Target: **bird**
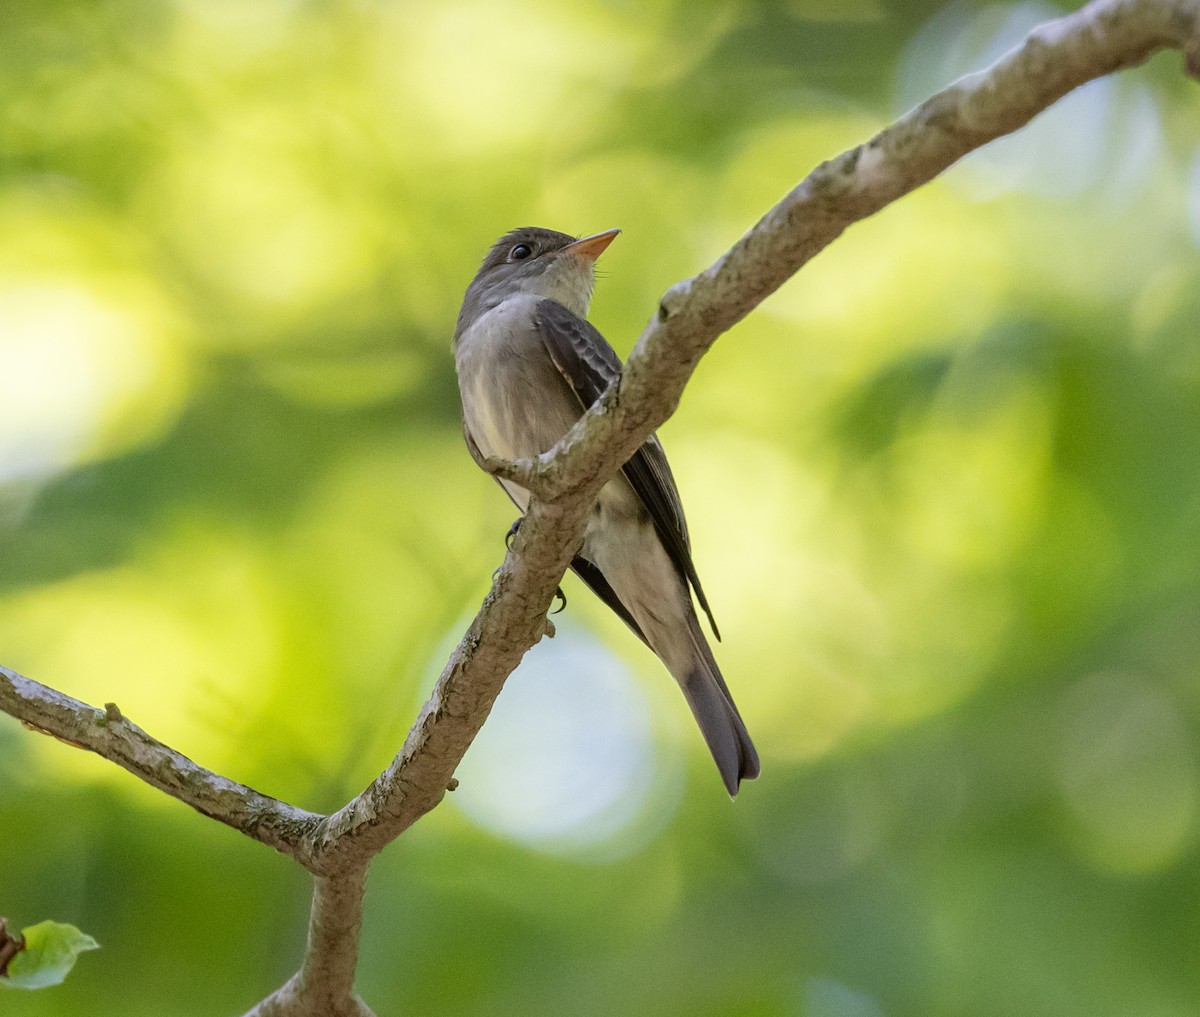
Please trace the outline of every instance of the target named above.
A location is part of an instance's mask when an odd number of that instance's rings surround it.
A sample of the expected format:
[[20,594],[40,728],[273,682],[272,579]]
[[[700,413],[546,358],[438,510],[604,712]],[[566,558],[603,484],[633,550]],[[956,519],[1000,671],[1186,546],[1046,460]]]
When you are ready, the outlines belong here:
[[[595,282],[595,262],[621,231],[612,229],[580,238],[542,227],[522,227],[507,232],[492,245],[465,293],[452,341],[466,439],[476,458],[524,459],[549,451],[620,373],[623,365],[611,346],[587,318]],[[679,685],[732,798],[742,782],[759,776],[759,757],[698,620],[691,593],[705,612],[717,640],[719,634],[692,559],[689,535],[679,494],[661,443],[653,434],[603,488],[590,511],[581,546],[570,568],[654,652]],[[530,493],[513,480],[496,478],[524,516]]]

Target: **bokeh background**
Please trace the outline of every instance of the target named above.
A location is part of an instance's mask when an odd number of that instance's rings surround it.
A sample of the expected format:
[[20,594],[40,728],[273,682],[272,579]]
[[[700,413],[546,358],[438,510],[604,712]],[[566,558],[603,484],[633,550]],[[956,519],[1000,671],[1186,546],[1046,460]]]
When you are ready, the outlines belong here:
[[[726,639],[717,652],[763,757],[763,778],[730,804],[676,689],[649,653],[571,579],[558,637],[529,654],[460,771],[461,788],[377,861],[371,878],[359,988],[380,1014],[608,1014],[837,1017],[1184,1017],[1200,1006],[1200,92],[1171,54],[1078,91],[1037,122],[851,231],[715,346],[663,434],[687,506],[700,569]],[[592,320],[626,352],[668,286],[706,266],[813,165],[853,145],[959,74],[983,66],[1057,9],[1048,5],[821,0],[426,0],[11,0],[0,5],[0,661],[91,703],[114,702],[149,731],[217,771],[313,810],[335,809],[386,766],[500,560],[513,509],[464,451],[448,340],[462,292],[490,241],[515,224],[626,232],[604,257]],[[103,943],[58,990],[0,995],[0,1013],[23,1017],[241,1013],[295,970],[303,937],[309,879],[292,863],[148,789],[111,765],[0,718],[0,910],[19,927],[47,918],[76,923]]]

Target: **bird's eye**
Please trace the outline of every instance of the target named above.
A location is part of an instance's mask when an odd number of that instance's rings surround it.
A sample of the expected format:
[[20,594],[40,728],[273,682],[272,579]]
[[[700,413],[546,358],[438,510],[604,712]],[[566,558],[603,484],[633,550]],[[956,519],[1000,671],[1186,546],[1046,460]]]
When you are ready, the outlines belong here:
[[508,258],[513,261],[526,259],[532,255],[532,250],[529,245],[521,243],[514,246],[511,250]]

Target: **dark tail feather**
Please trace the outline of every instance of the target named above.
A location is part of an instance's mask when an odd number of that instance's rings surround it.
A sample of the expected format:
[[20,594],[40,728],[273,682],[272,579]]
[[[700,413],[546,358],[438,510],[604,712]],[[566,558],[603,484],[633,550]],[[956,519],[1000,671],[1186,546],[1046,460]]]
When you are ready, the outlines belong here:
[[700,659],[680,683],[684,694],[731,796],[736,796],[741,781],[756,778],[761,770],[758,755],[695,617],[690,618],[693,637]]

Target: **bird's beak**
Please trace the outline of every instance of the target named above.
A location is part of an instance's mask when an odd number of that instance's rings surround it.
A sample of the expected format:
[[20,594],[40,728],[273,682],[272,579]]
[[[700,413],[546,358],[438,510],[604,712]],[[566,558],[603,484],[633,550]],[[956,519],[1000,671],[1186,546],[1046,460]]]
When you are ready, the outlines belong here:
[[594,262],[606,249],[621,231],[620,229],[611,229],[578,240],[561,249],[560,253],[579,257]]

